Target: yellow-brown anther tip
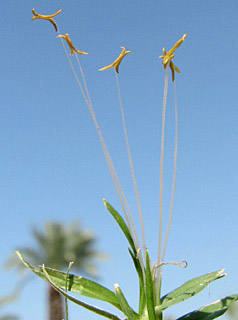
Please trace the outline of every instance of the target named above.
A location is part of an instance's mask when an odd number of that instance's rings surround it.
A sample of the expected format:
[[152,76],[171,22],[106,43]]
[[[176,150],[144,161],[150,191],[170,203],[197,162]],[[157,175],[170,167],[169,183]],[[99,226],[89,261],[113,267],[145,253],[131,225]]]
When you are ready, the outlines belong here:
[[67,43],[71,51],[70,55],[72,56],[74,52],[82,55],[86,55],[89,53],[81,51],[76,49],[75,48],[73,44],[71,39],[69,38],[69,34],[67,33],[64,35],[58,35],[57,38],[60,37],[58,38],[63,38]]
[[85,55],[89,55],[87,54],[89,53],[78,50],[75,50],[75,52],[77,52],[78,54]]
[[33,18],[32,16],[32,21],[36,19],[48,20],[54,27],[57,32],[58,29],[56,24],[52,18],[53,18],[59,14],[62,10],[63,9],[58,10],[56,13],[49,15],[43,15],[36,12],[35,11],[33,7],[32,12],[34,16]]
[[126,48],[122,46],[121,48],[123,52],[124,50],[125,55],[126,54],[132,53],[132,51],[127,51],[124,49]]
[[123,47],[121,47],[122,51],[118,58],[111,64],[105,67],[99,69],[98,71],[108,70],[109,69],[114,67],[116,72],[119,73],[119,66],[124,57],[128,54],[132,52],[131,51],[127,51],[126,52],[125,47],[121,46]]
[[49,15],[44,15],[37,13],[34,9],[33,7],[32,12],[35,16],[37,16],[42,19],[50,19],[58,15],[62,10],[63,9],[59,9],[56,13]]
[[181,39],[177,41],[173,47],[166,53],[166,51],[164,47],[163,50],[163,55],[159,56],[159,58],[163,58],[162,64],[164,65],[164,68],[167,68],[168,63],[172,73],[172,80],[174,83],[175,77],[175,71],[179,73],[180,73],[180,70],[173,64],[172,59],[173,59],[175,55],[174,53],[177,48],[182,44],[187,36],[186,32]]

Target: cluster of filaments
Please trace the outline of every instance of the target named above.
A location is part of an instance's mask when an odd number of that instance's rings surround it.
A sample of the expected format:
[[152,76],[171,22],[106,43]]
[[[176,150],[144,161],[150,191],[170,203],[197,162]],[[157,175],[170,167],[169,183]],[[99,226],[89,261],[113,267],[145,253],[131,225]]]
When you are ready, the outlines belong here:
[[[73,72],[87,106],[89,110],[97,130],[102,147],[113,181],[117,193],[124,212],[127,223],[136,248],[139,260],[143,271],[144,267],[143,257],[141,251],[145,253],[146,247],[145,235],[142,211],[139,198],[139,194],[134,172],[134,169],[129,144],[121,95],[118,77],[119,67],[124,57],[132,51],[126,51],[125,47],[121,47],[122,52],[114,62],[98,70],[101,71],[115,68],[116,79],[120,106],[122,117],[124,133],[129,161],[136,197],[142,233],[142,240],[143,244],[141,247],[130,209],[113,163],[107,148],[99,126],[97,122],[83,71],[77,54],[86,55],[89,53],[76,49],[68,33],[62,35],[59,31],[57,25],[53,19],[61,12],[61,9],[54,14],[50,15],[44,15],[38,14],[33,8],[32,10],[33,15],[32,20],[40,19],[49,21],[53,26],[56,32],[58,32],[58,38],[61,38],[64,49]],[[168,71],[170,67],[172,75],[172,80],[175,86],[175,71],[180,73],[180,70],[176,67],[172,61],[175,55],[174,52],[184,41],[187,35],[185,33],[182,38],[178,41],[175,44],[167,53],[164,47],[163,50],[163,55],[158,57],[162,59],[162,63],[166,70],[163,101],[162,122],[161,148],[160,165],[160,180],[159,203],[159,233],[158,256],[157,263],[152,266],[152,272],[155,277],[159,267],[165,264],[164,261],[165,252],[169,235],[171,223],[173,208],[175,186],[177,157],[177,108],[176,85],[175,88],[175,135],[174,158],[174,167],[170,208],[167,228],[164,246],[162,252],[162,229],[163,207],[163,173],[164,151],[164,140],[165,118],[166,107],[168,87]],[[64,39],[69,46],[71,57],[75,52],[75,54],[82,78],[83,82],[83,87],[76,72],[63,41]],[[173,264],[181,266],[186,266],[186,262],[182,261],[181,263],[172,262]]]

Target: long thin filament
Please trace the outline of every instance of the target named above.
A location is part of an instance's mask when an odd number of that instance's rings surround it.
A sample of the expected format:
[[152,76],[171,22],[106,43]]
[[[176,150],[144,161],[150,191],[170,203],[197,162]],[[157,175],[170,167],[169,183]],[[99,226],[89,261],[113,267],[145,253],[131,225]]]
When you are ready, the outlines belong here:
[[164,154],[164,142],[165,122],[166,108],[167,98],[168,88],[169,68],[169,63],[166,68],[165,82],[164,87],[163,103],[162,118],[162,124],[161,145],[160,166],[160,174],[159,195],[159,238],[158,253],[158,257],[157,264],[161,263],[160,262],[161,257],[162,237],[162,230],[163,210],[163,174]]
[[[79,60],[77,55],[76,54],[76,59],[79,66],[80,71],[83,81],[85,89],[88,99],[88,104],[87,104],[95,125],[97,129],[106,160],[107,161],[112,178],[119,197],[119,199],[123,199],[129,215],[129,219],[126,212],[126,210],[123,210],[129,227],[132,225],[132,229],[134,233],[135,237],[135,242],[137,250],[139,247],[139,240],[136,231],[132,215],[126,198],[123,189],[121,185],[116,171],[114,165],[107,148],[100,129],[96,119],[91,100],[87,86],[85,76]],[[125,208],[122,200],[122,206]]]
[[167,228],[165,241],[163,251],[161,262],[162,263],[163,263],[166,249],[170,231],[171,225],[172,217],[174,202],[175,189],[176,179],[177,159],[178,138],[178,110],[177,97],[176,84],[174,79],[175,102],[175,136],[174,155],[174,163],[173,174],[172,191],[169,215]]
[[[111,158],[102,135],[101,131],[96,119],[91,100],[87,86],[84,74],[77,55],[76,56],[77,61],[79,65],[80,70],[84,84],[86,96],[79,79],[68,53],[62,38],[61,37],[61,42],[63,46],[66,55],[76,80],[86,104],[89,110],[93,120],[98,133],[104,154],[107,163],[113,180],[114,185],[120,201],[129,229],[135,245],[136,249],[139,250],[140,246],[133,219],[130,209],[120,182]],[[141,266],[143,262],[140,258]],[[128,215],[127,213],[128,210]],[[129,213],[129,218],[128,216]]]
[[125,117],[124,112],[121,95],[119,83],[118,74],[119,73],[115,72],[119,99],[120,106],[123,124],[123,128],[125,137],[127,151],[128,155],[129,163],[133,181],[136,197],[137,204],[138,208],[142,233],[142,237],[144,252],[144,256],[146,252],[146,247],[145,234],[144,227],[143,216],[140,202],[138,189],[136,181],[133,163],[129,145],[128,135],[127,133]]

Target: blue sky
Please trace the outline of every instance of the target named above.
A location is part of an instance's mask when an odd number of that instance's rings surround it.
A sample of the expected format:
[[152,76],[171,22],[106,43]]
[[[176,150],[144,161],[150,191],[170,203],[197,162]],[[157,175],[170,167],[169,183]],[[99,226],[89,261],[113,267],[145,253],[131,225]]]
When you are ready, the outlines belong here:
[[[114,70],[98,72],[98,69],[114,61],[121,51],[120,47],[124,46],[133,53],[127,56],[120,67],[119,79],[129,138],[145,222],[147,244],[153,260],[157,259],[158,241],[159,165],[163,87],[165,73],[158,56],[162,54],[162,48],[170,49],[184,33],[188,34],[186,40],[176,52],[174,62],[181,70],[181,74],[176,76],[179,114],[177,179],[172,227],[165,260],[172,261],[188,260],[188,269],[180,269],[170,265],[164,268],[163,290],[164,294],[193,277],[224,268],[228,274],[226,278],[214,283],[200,295],[168,311],[174,318],[226,295],[238,292],[237,269],[237,225],[238,173],[237,169],[238,157],[237,63],[235,54],[237,50],[238,5],[236,1],[124,1],[89,0],[47,1],[0,1],[1,20],[0,25],[1,34],[0,69],[1,87],[0,134],[1,164],[0,168],[1,244],[1,266],[5,262],[9,254],[20,246],[31,245],[30,229],[32,225],[42,227],[47,220],[55,220],[70,223],[78,218],[85,228],[93,230],[99,238],[98,248],[111,256],[110,262],[99,264],[101,283],[112,289],[117,281],[135,309],[138,301],[137,280],[127,250],[127,244],[113,220],[104,207],[100,198],[104,197],[121,212],[121,208],[106,164],[96,131],[70,68],[61,44],[51,24],[44,21],[31,21],[31,8],[42,14],[52,14],[62,7],[62,13],[55,19],[62,33],[68,33],[78,49],[88,52],[88,56],[80,56],[97,118],[126,194],[139,230],[139,222],[124,140]],[[18,303],[3,310],[17,313],[25,320],[46,318],[46,284],[38,278],[26,286]],[[170,77],[166,119],[164,185],[164,214],[167,215],[171,189],[174,135],[174,96],[173,85]],[[1,271],[1,295],[12,291],[18,278],[14,272]],[[101,318],[70,304],[70,319],[97,319]]]

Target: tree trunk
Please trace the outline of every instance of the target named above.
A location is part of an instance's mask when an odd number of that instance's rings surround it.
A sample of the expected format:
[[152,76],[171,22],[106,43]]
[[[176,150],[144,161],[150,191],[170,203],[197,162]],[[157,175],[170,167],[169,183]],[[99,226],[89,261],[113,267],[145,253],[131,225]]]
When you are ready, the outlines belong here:
[[49,320],[60,320],[64,319],[63,308],[63,304],[62,297],[59,292],[56,291],[53,287],[49,286],[49,306],[48,304],[49,311]]

